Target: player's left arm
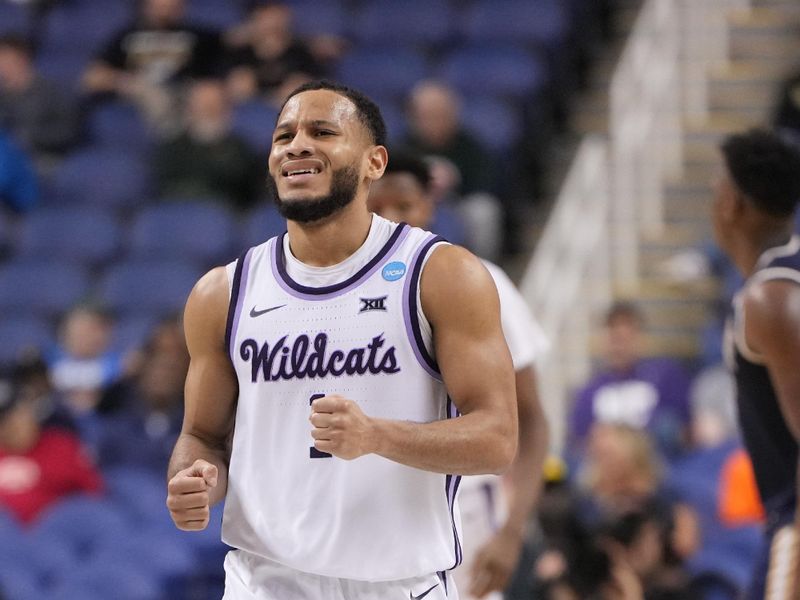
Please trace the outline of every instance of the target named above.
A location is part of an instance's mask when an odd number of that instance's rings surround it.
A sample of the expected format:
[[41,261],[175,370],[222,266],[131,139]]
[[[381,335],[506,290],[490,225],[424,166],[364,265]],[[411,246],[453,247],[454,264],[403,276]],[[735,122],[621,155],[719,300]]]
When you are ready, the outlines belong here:
[[517,369],[515,374],[519,431],[519,443],[517,455],[507,475],[510,486],[510,494],[507,518],[501,527],[477,553],[472,568],[470,594],[480,598],[494,590],[501,591],[506,588],[517,565],[521,551],[528,519],[537,503],[542,484],[542,472],[549,442],[549,430],[545,414],[539,399],[534,364]]
[[[749,287],[744,297],[745,318],[745,334],[748,345],[762,356],[776,392],[782,413],[788,427],[800,443],[800,284],[785,280],[771,280]],[[795,566],[793,588],[795,592],[791,597],[800,597],[800,559]],[[800,511],[795,520],[795,544],[800,545]],[[798,484],[800,487],[800,465],[798,465]]]
[[504,472],[510,465],[517,451],[517,415],[512,361],[501,328],[498,296],[493,280],[479,260],[464,249],[454,246],[442,246],[434,251],[423,270],[420,288],[423,309],[432,327],[436,357],[448,393],[461,413],[459,417],[426,423],[370,418],[352,401],[335,395],[313,401],[311,418],[316,448],[350,460],[367,453],[374,453],[402,464],[428,471],[461,475]]

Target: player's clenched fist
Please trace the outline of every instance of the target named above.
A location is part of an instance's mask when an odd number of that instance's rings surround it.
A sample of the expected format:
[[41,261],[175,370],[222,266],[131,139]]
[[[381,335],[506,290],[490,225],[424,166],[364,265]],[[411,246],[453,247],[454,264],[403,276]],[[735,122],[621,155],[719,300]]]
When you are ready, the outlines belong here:
[[343,459],[350,460],[375,451],[374,442],[374,429],[372,420],[366,416],[355,402],[337,395],[321,397],[313,402],[310,419],[313,426],[311,434],[317,449]]
[[209,491],[217,486],[218,474],[216,466],[204,460],[198,459],[191,466],[176,473],[168,483],[168,494],[166,503],[172,518],[178,528],[189,531],[202,530],[209,524],[210,506]]

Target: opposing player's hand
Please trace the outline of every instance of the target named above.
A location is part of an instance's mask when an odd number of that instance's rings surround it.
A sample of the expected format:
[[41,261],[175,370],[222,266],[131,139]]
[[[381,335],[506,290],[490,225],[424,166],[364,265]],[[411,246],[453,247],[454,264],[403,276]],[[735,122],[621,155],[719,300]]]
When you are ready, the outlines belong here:
[[373,428],[371,419],[365,415],[357,404],[353,401],[337,395],[330,395],[315,400],[311,406],[310,422],[314,425],[311,434],[316,448],[321,451],[326,452],[343,459],[350,460],[374,451],[373,440]]
[[166,503],[175,524],[180,530],[193,531],[205,529],[209,521],[210,509],[209,490],[216,487],[218,479],[218,471],[216,466],[204,460],[198,459],[191,466],[176,473],[168,483],[168,494]]
[[503,591],[506,587],[517,566],[522,545],[522,537],[517,533],[501,530],[490,539],[477,553],[471,569],[470,594],[478,598],[482,598],[492,591]]

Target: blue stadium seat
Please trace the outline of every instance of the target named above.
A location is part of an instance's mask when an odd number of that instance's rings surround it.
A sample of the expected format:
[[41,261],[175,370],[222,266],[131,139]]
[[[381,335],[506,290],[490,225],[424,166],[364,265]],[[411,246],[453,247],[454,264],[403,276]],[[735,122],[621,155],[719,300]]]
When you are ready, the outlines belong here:
[[369,44],[386,43],[423,45],[440,44],[448,41],[455,33],[456,16],[447,0],[405,0],[401,3],[394,0],[373,0],[362,5],[355,19],[356,25],[354,32],[360,42]]
[[447,203],[437,204],[433,220],[430,226],[430,231],[434,232],[454,244],[463,245],[467,240],[466,230],[463,221],[456,211]]
[[[47,349],[53,341],[53,337],[49,328],[45,321],[27,316],[14,316],[0,320],[0,339],[2,343],[0,347],[0,364],[10,364],[14,362],[27,352],[38,353]],[[2,538],[4,529],[0,523],[0,538]]]
[[29,34],[31,25],[30,5],[6,1],[0,1],[0,35],[12,34],[26,36]]
[[205,265],[230,258],[235,233],[233,216],[221,203],[197,200],[167,199],[158,205],[147,207],[139,213],[132,227],[129,250],[129,257],[157,259],[161,258],[192,261]]
[[349,30],[349,13],[340,0],[327,0],[323,3],[316,0],[288,0],[287,4],[291,7],[294,19],[294,29],[301,36],[314,36],[323,34],[346,35]]
[[163,521],[163,517],[167,512],[165,504],[167,492],[164,478],[156,476],[151,471],[136,467],[118,466],[103,471],[104,478],[110,499],[128,515],[130,519],[140,524],[149,525]]
[[466,11],[463,23],[463,33],[466,40],[472,42],[536,44],[544,48],[552,49],[564,42],[569,31],[570,17],[569,9],[562,0],[477,0]]
[[439,70],[440,77],[466,94],[490,94],[497,96],[520,98],[533,96],[543,90],[548,81],[547,65],[539,56],[519,46],[482,44],[458,47],[445,59]]
[[53,197],[49,199],[49,203],[56,203],[60,205],[79,204],[98,205],[110,208],[130,208],[145,201],[149,195],[151,187],[150,173],[147,163],[124,151],[101,148],[90,148],[68,156],[56,170],[51,182]]
[[372,98],[379,106],[386,125],[388,138],[390,143],[396,143],[403,139],[408,129],[407,117],[403,106],[403,102],[396,99],[388,98],[382,98],[379,96]]
[[109,501],[97,497],[80,494],[65,499],[50,507],[40,516],[31,533],[38,544],[45,544],[49,542],[62,543],[72,550],[75,556],[87,559],[93,555],[97,548],[111,540],[121,540],[133,533],[133,525],[126,521],[121,511]]
[[45,595],[38,581],[36,574],[21,564],[0,563],[0,597],[16,600],[40,600]]
[[412,86],[428,74],[428,68],[422,55],[407,47],[389,46],[368,46],[356,48],[339,62],[335,77],[340,81],[363,91],[371,96],[389,96],[402,97],[406,95]]
[[55,316],[69,308],[84,297],[88,291],[89,285],[87,274],[82,268],[67,262],[59,262],[59,257],[53,257],[48,261],[37,261],[21,259],[5,263],[0,269],[0,314],[6,316],[12,313],[38,314],[45,316]]
[[98,291],[100,300],[112,309],[120,313],[137,314],[147,311],[157,317],[174,314],[182,309],[194,284],[202,274],[202,270],[188,262],[140,261],[133,260],[119,263],[110,268],[101,280]]
[[269,154],[272,138],[272,133],[278,117],[278,110],[263,102],[253,101],[235,106],[232,127],[234,132],[240,136],[251,145],[254,149],[265,157]]
[[64,208],[46,207],[34,211],[26,217],[22,224],[17,245],[17,256],[46,260],[56,256],[65,261],[75,261],[87,264],[96,265],[113,258],[119,246],[121,235],[120,227],[115,217],[107,211],[85,208]]
[[42,76],[61,85],[65,89],[75,92],[79,91],[81,77],[89,63],[90,57],[85,51],[78,49],[42,49],[37,53],[36,60],[37,69]]
[[66,52],[81,53],[88,58],[92,56],[121,28],[128,24],[133,17],[133,4],[124,0],[109,0],[102,2],[58,2],[47,14],[44,30],[42,51],[49,53]]
[[217,0],[192,0],[186,3],[186,20],[191,24],[212,29],[223,30],[230,28],[244,21],[246,17],[246,15],[242,8],[232,1],[224,2]]
[[243,238],[243,245],[242,250],[247,247],[255,246],[264,242],[270,238],[281,234],[286,231],[286,221],[279,213],[273,202],[268,203],[253,210],[249,215],[244,223]]
[[[191,572],[192,568],[196,566],[195,552],[176,528],[171,532],[159,531],[137,528],[137,531],[118,543],[108,544],[98,549],[97,563],[99,569],[109,562],[124,565],[128,565],[155,579],[160,587],[171,578],[183,576]],[[163,496],[160,511],[167,512]]]
[[125,353],[131,350],[139,349],[146,341],[157,321],[153,315],[146,314],[138,315],[134,314],[124,316],[116,323],[112,339],[112,348],[117,351]]
[[480,139],[483,144],[494,151],[512,148],[520,138],[524,130],[519,109],[506,101],[482,95],[483,96],[472,96],[465,98],[462,115],[462,121],[467,129]]
[[56,588],[53,592],[53,596],[60,598],[86,599],[143,600],[160,600],[160,595],[158,583],[156,577],[131,564],[121,564],[103,560],[100,556],[100,560],[77,564],[74,569]]
[[138,109],[132,104],[121,102],[106,102],[94,108],[88,117],[87,127],[90,139],[93,145],[121,148],[128,150],[147,151],[151,145],[152,141],[149,136],[148,127]]

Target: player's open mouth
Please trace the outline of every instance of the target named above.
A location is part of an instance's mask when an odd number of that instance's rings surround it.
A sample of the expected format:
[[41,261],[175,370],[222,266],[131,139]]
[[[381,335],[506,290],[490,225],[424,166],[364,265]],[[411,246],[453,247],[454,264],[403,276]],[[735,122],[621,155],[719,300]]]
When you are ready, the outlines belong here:
[[314,159],[291,160],[281,166],[281,176],[291,179],[302,179],[321,173],[323,166],[321,161]]
[[287,177],[293,177],[299,175],[304,175],[308,174],[312,175],[320,173],[319,169],[314,169],[298,169],[287,171],[285,175]]

